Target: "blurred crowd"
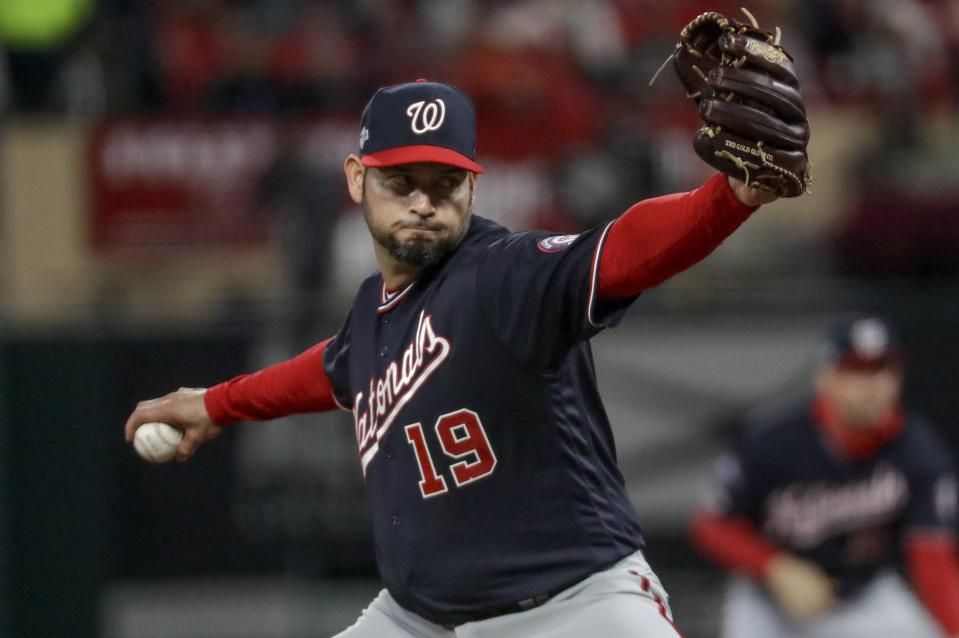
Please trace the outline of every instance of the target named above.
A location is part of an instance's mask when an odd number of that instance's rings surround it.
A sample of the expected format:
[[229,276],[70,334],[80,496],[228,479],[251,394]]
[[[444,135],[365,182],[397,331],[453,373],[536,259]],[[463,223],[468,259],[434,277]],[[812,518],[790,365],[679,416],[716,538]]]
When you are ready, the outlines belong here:
[[[647,83],[671,50],[683,25],[700,12],[714,9],[740,18],[739,3],[725,0],[683,0],[667,3],[650,0],[3,0],[0,4],[1,83],[5,111],[16,114],[54,113],[77,117],[141,115],[309,117],[336,114],[354,118],[375,87],[425,76],[461,85],[478,104],[480,156],[493,152],[499,159],[560,158],[547,168],[557,186],[549,218],[533,220],[544,226],[587,226],[640,198],[673,189],[688,180],[670,162],[671,148],[688,150],[688,138],[672,147],[661,139],[671,126],[695,127],[695,109],[677,108],[681,95],[673,78],[663,78],[651,89]],[[748,7],[765,28],[782,27],[784,45],[797,59],[807,99],[814,104],[859,108],[885,122],[884,135],[856,169],[865,192],[885,183],[891,166],[917,165],[922,123],[929,118],[954,116],[959,97],[959,0],[753,0]],[[858,255],[853,264],[867,262],[869,255]]]
[[[555,114],[554,122],[572,137],[587,134],[605,111],[616,110],[618,96],[650,98],[645,84],[689,18],[709,9],[740,17],[738,3],[725,0],[684,0],[668,3],[638,0],[6,0],[0,4],[0,44],[4,50],[8,108],[16,112],[205,112],[243,114],[354,109],[376,86],[408,79],[424,72],[467,86],[482,101],[549,99],[576,106]],[[951,0],[754,0],[749,7],[765,27],[782,26],[785,43],[805,67],[806,92],[814,99],[875,103],[915,98],[923,108],[954,108],[959,77],[959,2]]]

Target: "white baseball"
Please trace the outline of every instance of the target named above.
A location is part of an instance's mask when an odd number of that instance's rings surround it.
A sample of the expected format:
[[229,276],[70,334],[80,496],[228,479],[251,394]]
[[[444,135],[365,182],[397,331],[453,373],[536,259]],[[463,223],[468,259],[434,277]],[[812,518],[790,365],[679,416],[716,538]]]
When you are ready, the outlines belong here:
[[183,432],[165,423],[159,422],[149,422],[138,427],[134,434],[133,444],[136,451],[145,460],[152,463],[163,463],[169,461],[175,456],[178,444],[183,439]]

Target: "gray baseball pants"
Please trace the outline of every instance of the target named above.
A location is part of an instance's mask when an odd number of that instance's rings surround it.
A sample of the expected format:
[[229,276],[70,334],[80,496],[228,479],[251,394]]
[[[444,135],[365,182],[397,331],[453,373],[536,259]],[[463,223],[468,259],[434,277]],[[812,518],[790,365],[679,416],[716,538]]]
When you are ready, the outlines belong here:
[[757,585],[741,577],[730,581],[723,615],[721,637],[726,638],[875,638],[879,636],[919,638],[941,638],[942,634],[932,619],[898,575],[888,572],[880,575],[863,591],[853,599],[841,602],[826,614],[805,624],[799,625],[785,618],[764,591]]
[[437,625],[399,606],[385,589],[377,597],[365,610],[355,624],[339,634],[334,638],[637,638],[679,638],[680,634],[673,625],[666,592],[641,553],[637,551],[611,567],[595,574],[556,595],[540,606],[524,611],[451,627]]

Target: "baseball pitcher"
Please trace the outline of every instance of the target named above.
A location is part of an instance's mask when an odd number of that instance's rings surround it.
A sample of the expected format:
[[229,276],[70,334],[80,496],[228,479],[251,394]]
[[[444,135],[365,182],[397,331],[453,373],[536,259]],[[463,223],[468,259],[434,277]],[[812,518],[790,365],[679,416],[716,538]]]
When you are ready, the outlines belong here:
[[[667,595],[643,554],[644,539],[617,465],[613,435],[597,389],[589,338],[617,323],[639,294],[703,259],[763,204],[804,191],[806,182],[805,148],[808,132],[797,83],[780,81],[793,73],[782,56],[760,67],[739,62],[734,85],[708,75],[710,103],[720,99],[729,125],[761,116],[772,128],[711,126],[712,136],[737,141],[706,155],[721,171],[696,190],[641,201],[611,222],[574,236],[535,231],[516,233],[470,212],[483,169],[475,157],[475,110],[468,96],[452,85],[422,80],[379,89],[363,110],[356,151],[344,160],[345,183],[353,200],[363,208],[379,270],[362,283],[340,331],[290,361],[204,389],[182,390],[138,405],[125,425],[128,441],[143,422],[166,421],[185,433],[176,457],[185,462],[204,443],[238,421],[271,419],[295,413],[342,409],[353,415],[359,466],[366,481],[382,592],[339,638],[375,638],[676,637]],[[783,130],[795,137],[782,157],[764,150],[783,142]],[[754,57],[782,50],[767,33]],[[715,68],[724,68],[726,53],[718,53]]]

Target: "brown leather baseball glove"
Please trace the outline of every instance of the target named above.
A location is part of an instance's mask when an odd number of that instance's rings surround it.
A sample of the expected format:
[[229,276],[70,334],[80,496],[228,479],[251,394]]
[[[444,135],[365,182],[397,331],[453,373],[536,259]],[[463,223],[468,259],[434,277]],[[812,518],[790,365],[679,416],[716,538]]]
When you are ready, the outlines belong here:
[[707,12],[697,17],[683,29],[672,57],[674,69],[687,90],[687,95],[698,104],[701,117],[705,124],[695,135],[693,145],[696,152],[707,163],[753,187],[771,191],[785,197],[795,197],[805,192],[811,181],[806,149],[809,138],[809,127],[799,81],[793,66],[793,59],[780,45],[780,29],[774,34],[760,28],[751,14],[743,9],[751,24],[740,23],[715,12]]

